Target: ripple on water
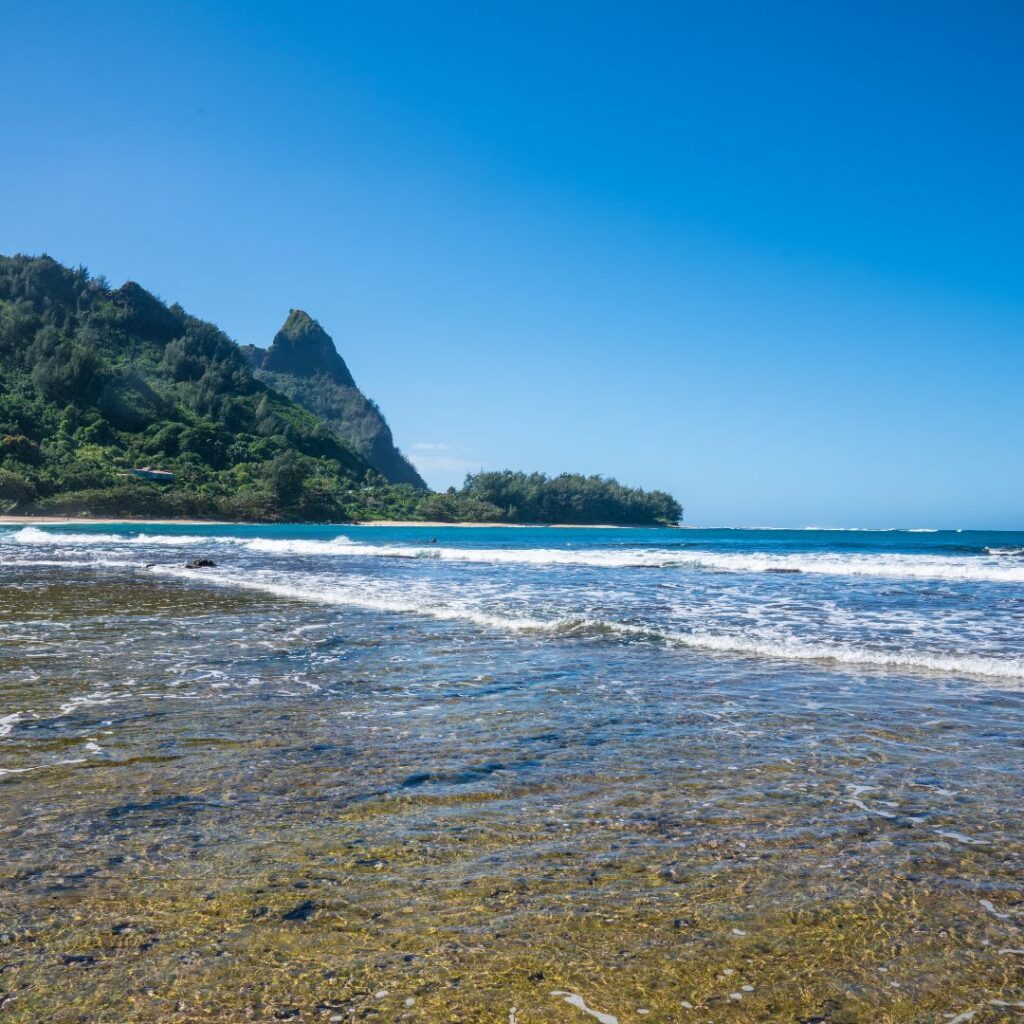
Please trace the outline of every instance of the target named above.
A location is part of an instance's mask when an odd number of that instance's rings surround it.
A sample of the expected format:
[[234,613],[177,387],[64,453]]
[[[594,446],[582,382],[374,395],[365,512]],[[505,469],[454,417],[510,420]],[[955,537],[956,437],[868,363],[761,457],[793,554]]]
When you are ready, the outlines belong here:
[[[3,847],[5,986],[14,1020],[117,1020],[129,1004],[136,1020],[397,1016],[413,1008],[418,1019],[568,1020],[781,1019],[913,1022],[1016,1010],[1024,917],[1021,749],[1024,708],[1022,695],[958,676],[813,662],[711,656],[646,640],[619,644],[587,630],[512,633],[455,618],[427,625],[419,612],[316,602],[103,566],[42,579],[36,566],[0,589],[0,829]],[[482,569],[453,561],[437,577],[385,576],[387,592],[448,601],[477,576],[481,603],[547,621],[580,587],[595,614],[639,616],[665,579],[639,584],[628,597],[603,594],[589,567],[571,567],[552,595],[530,565],[510,584],[507,565]],[[729,583],[701,582],[710,613],[737,629],[807,616],[838,641],[855,627],[857,589],[824,594],[781,575],[739,610]],[[357,591],[370,572],[366,565],[337,568]],[[888,629],[878,607],[863,613],[867,631]],[[911,617],[895,609],[892,626],[905,629]],[[948,620],[969,631],[970,613]],[[393,558],[413,574],[424,565]]]

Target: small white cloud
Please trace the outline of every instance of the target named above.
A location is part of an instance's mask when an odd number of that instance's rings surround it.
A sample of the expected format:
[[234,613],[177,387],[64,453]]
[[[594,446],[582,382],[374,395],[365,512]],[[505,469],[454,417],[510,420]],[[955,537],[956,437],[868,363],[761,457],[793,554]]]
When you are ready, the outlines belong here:
[[477,470],[481,468],[478,461],[464,459],[452,456],[438,455],[414,454],[409,457],[420,472],[451,472],[463,473]]
[[460,486],[468,473],[476,473],[485,468],[482,460],[474,454],[472,449],[467,449],[438,441],[417,441],[409,452],[409,461],[420,471],[420,475],[436,490],[442,490],[448,486]]
[[434,489],[443,489],[451,485],[460,486],[467,473],[477,472],[484,468],[482,460],[473,455],[472,450],[457,448],[441,442],[417,442],[411,446],[408,456],[411,462]]

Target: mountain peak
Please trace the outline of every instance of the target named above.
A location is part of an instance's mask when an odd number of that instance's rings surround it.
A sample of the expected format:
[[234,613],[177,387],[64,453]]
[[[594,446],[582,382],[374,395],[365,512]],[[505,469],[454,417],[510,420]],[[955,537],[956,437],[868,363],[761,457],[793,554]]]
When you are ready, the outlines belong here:
[[377,406],[362,394],[330,337],[310,315],[301,309],[292,309],[268,350],[246,345],[244,351],[259,378],[316,415],[389,481],[426,489],[426,484],[412,465],[397,448],[389,427]]
[[272,372],[289,374],[300,377],[327,376],[335,383],[344,387],[356,387],[352,376],[330,337],[316,320],[303,310],[292,309],[262,361],[262,369]]

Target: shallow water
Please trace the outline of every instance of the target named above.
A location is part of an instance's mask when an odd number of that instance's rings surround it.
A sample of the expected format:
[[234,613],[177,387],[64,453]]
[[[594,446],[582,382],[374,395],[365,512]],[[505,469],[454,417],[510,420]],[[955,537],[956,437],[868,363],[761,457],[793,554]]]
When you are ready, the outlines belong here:
[[[1024,535],[753,531],[431,530],[332,527],[118,528],[0,530],[0,1000],[4,1019],[19,1021],[353,1020],[585,1021],[589,1010],[624,1021],[915,1021],[1023,1019],[1024,989]],[[212,556],[215,570],[184,571],[184,560]]]

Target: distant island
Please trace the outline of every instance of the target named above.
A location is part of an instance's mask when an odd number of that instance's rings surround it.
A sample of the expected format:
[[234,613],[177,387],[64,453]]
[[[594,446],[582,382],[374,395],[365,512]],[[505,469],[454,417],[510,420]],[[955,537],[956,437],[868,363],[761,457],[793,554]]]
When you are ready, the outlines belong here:
[[268,349],[238,345],[213,324],[188,315],[178,304],[168,306],[133,281],[114,289],[82,268],[69,268],[48,257],[0,256],[0,513],[17,514],[226,519],[257,522],[399,520],[457,522],[676,525],[683,509],[669,493],[630,488],[600,476],[503,471],[469,474],[462,488],[433,493],[395,444],[382,412],[360,390],[330,337],[308,313],[293,309]]

